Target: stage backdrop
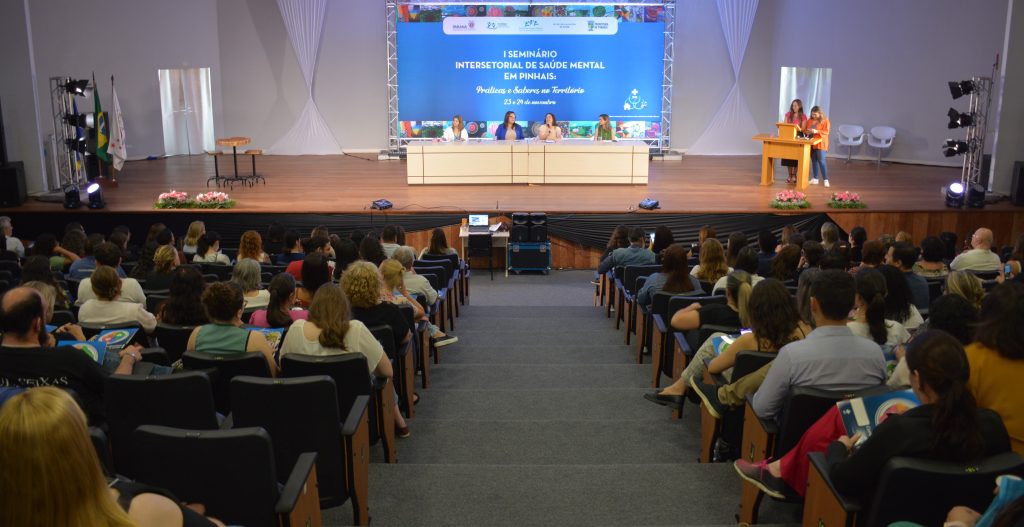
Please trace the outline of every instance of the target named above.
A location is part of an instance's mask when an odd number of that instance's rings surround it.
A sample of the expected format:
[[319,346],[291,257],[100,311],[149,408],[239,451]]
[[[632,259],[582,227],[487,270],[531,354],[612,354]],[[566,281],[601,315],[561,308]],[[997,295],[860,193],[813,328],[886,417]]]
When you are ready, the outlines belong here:
[[439,137],[454,115],[461,114],[471,137],[491,137],[508,110],[514,111],[527,136],[533,135],[549,111],[555,115],[566,137],[591,137],[599,114],[609,114],[620,136],[655,138],[660,137],[665,15],[663,6],[613,6],[608,4],[536,5],[519,4],[487,5],[433,5],[400,4],[397,23],[398,88],[400,136],[411,138]]

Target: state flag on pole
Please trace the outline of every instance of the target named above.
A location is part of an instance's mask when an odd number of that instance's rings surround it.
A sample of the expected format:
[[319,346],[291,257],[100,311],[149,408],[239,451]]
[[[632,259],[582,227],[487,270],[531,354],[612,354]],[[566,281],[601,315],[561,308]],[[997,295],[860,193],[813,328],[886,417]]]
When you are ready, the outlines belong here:
[[116,170],[120,171],[127,159],[127,155],[125,145],[125,133],[123,117],[114,85],[114,76],[111,77],[112,89],[112,121],[110,125],[109,145],[107,150],[111,157],[113,166]]
[[108,154],[108,141],[109,135],[107,117],[102,110],[101,105],[101,100],[94,74],[93,75],[93,82],[94,90],[93,92],[94,100],[97,137],[96,154],[99,159],[106,163],[110,163],[110,158]]

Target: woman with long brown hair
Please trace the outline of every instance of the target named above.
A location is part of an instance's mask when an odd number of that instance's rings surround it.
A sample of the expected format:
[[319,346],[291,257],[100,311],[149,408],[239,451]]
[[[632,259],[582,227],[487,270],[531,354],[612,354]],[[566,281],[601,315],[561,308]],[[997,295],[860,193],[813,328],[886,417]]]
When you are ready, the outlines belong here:
[[457,251],[453,248],[449,247],[446,235],[444,229],[440,228],[435,228],[431,231],[431,235],[428,247],[424,248],[420,254],[420,258],[422,258],[424,254],[439,255],[450,255],[457,254]]
[[637,293],[637,303],[645,311],[649,311],[655,293],[662,291],[677,294],[690,294],[699,295],[703,293],[700,284],[696,277],[692,276],[689,271],[688,258],[688,250],[680,244],[671,244],[664,250],[661,271],[649,275],[644,285]]
[[727,265],[724,247],[716,238],[707,238],[701,247],[699,258],[699,263],[691,269],[691,273],[701,281],[713,284],[733,270]]
[[[803,131],[803,127],[807,120],[807,116],[805,115],[801,99],[795,99],[791,102],[790,109],[784,116],[784,122],[796,126],[798,134]],[[787,166],[788,170],[787,184],[796,184],[796,176],[797,162],[790,160],[783,160],[781,165]]]

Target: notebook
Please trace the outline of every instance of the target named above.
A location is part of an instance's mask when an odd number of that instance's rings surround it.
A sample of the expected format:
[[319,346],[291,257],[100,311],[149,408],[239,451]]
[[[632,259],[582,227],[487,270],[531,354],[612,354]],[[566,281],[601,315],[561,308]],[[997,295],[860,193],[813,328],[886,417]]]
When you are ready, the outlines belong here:
[[104,344],[106,350],[112,351],[119,351],[129,344],[139,330],[138,328],[116,328],[102,331],[88,340],[91,342],[99,342]]
[[860,433],[862,437],[858,440],[857,447],[867,439],[879,425],[892,415],[898,415],[921,404],[919,400],[912,390],[900,390],[877,395],[840,401],[836,403],[842,418],[847,437]]
[[103,364],[103,360],[107,349],[106,345],[100,341],[60,341],[57,346],[69,346],[82,351],[99,364]]

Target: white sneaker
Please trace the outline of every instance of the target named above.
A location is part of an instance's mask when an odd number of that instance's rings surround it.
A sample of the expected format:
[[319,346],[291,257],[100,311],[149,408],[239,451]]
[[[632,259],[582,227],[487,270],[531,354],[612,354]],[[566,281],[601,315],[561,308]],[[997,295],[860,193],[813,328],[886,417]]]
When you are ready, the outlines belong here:
[[810,184],[815,185],[819,184],[819,180],[817,178],[813,178],[810,180]]
[[830,184],[828,180],[824,180],[824,186],[826,187],[830,187]]

